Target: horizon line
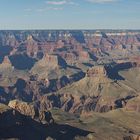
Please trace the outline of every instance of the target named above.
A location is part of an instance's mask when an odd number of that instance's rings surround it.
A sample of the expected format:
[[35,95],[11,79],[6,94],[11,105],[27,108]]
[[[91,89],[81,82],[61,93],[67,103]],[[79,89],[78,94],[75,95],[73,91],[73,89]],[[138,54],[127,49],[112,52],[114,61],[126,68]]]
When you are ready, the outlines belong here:
[[30,31],[34,30],[38,31],[39,30],[59,30],[57,31],[62,30],[71,30],[69,31],[74,30],[126,30],[126,31],[130,30],[135,31],[140,30],[140,27],[139,29],[125,28],[102,28],[88,29],[83,29],[85,28],[81,29],[72,28],[74,29],[70,28],[67,28],[63,29],[59,28],[61,29],[55,28],[57,29],[53,28],[55,29],[51,28],[53,29],[42,28],[38,29],[40,28],[31,28],[33,29],[29,28],[24,28],[26,29],[0,29],[0,31],[25,31],[26,30]]

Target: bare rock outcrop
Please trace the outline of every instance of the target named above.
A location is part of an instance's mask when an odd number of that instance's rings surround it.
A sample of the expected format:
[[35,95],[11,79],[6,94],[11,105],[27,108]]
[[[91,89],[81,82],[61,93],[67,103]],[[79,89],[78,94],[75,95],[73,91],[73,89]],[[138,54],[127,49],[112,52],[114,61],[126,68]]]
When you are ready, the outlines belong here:
[[32,57],[36,57],[38,52],[38,43],[33,39],[32,35],[30,35],[27,37],[27,41],[26,39],[25,45],[27,49],[27,54]]
[[36,120],[31,118],[31,117],[24,115],[26,114],[21,114],[21,112],[16,109],[14,109],[3,104],[0,104],[0,139],[3,140],[13,140],[28,139],[32,140],[39,139],[46,139],[50,137],[48,136],[53,134],[47,132],[54,129],[53,128],[51,129],[50,125],[55,127],[55,125],[52,125],[53,121],[52,122],[49,120],[53,120],[53,119],[50,112],[45,112],[43,113],[45,120],[47,123],[48,124],[44,123],[44,119],[41,123]]
[[50,124],[54,123],[54,120],[50,112],[46,110],[39,110],[38,107],[33,104],[30,104],[26,102],[24,102],[17,100],[12,100],[14,101],[10,101],[8,105],[10,107],[18,111],[22,114],[26,116],[32,117],[31,118],[43,123],[47,123]]
[[26,115],[27,116],[31,116],[32,118],[36,115],[35,114],[34,106],[29,104],[25,102],[22,102],[18,100],[12,100],[14,101],[10,101],[8,105],[10,107],[16,110],[17,110],[22,114]]
[[68,94],[64,93],[66,94],[61,94],[45,95],[40,101],[40,107],[41,105],[43,109],[47,109],[48,110],[54,108],[59,108],[67,112],[73,113],[76,114],[76,113],[81,114],[87,114],[91,112],[107,112],[116,108],[117,108],[117,105],[115,104],[116,100],[114,99],[108,103],[108,99],[107,101],[105,98],[103,102],[103,98],[99,97],[89,96],[84,96]]
[[95,66],[87,70],[86,76],[89,77],[103,77],[107,76],[107,73],[104,66]]
[[37,74],[39,77],[39,78],[43,79],[44,78],[48,78],[48,73],[52,70],[54,70],[58,68],[59,67],[58,60],[58,56],[54,55],[45,54],[43,58],[36,63],[32,68],[31,71],[33,74]]
[[8,56],[5,56],[3,60],[2,64],[0,64],[0,68],[3,69],[10,68],[14,69],[14,67],[13,67],[11,62]]
[[47,66],[53,67],[54,67],[54,68],[58,66],[58,57],[55,55],[53,55],[45,54],[44,59],[43,57],[44,61],[42,61],[41,65],[44,66],[49,65]]
[[58,67],[58,57],[55,55],[51,55],[46,53],[42,59],[38,61],[36,65],[34,66],[37,67],[47,67],[48,69],[51,68],[49,69],[54,69]]

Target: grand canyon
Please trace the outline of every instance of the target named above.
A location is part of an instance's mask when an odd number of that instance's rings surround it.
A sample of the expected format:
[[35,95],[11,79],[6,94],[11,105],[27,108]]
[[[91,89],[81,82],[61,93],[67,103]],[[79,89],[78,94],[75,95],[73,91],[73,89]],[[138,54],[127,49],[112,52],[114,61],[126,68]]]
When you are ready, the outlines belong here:
[[0,140],[140,140],[140,30],[1,30],[0,33]]

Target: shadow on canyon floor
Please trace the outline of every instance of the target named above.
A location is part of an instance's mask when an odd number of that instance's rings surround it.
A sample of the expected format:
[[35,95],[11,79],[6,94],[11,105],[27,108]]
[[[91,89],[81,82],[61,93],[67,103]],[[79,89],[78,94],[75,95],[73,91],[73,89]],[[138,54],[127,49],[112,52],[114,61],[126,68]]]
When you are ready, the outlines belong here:
[[120,75],[119,72],[120,71],[126,70],[132,68],[132,64],[128,62],[129,63],[125,63],[119,64],[113,67],[106,67],[108,77],[111,79],[116,80],[125,80],[125,78]]
[[41,124],[33,120],[28,120],[27,122],[22,125],[17,125],[17,124],[12,127],[9,127],[5,129],[0,130],[0,139],[4,139],[13,138],[21,140],[46,140],[47,137],[50,137],[56,140],[72,140],[77,136],[86,136],[90,133],[93,133],[88,131],[87,131],[74,127],[71,126],[67,124],[55,124],[47,126]]

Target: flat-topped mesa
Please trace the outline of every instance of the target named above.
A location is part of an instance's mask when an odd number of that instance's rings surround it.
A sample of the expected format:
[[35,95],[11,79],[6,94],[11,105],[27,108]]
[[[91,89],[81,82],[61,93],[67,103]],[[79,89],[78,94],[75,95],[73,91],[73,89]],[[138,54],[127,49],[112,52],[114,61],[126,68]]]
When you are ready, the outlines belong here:
[[93,67],[88,69],[86,75],[88,77],[106,77],[107,75],[107,73],[104,66],[95,66]]

